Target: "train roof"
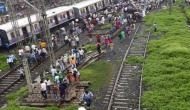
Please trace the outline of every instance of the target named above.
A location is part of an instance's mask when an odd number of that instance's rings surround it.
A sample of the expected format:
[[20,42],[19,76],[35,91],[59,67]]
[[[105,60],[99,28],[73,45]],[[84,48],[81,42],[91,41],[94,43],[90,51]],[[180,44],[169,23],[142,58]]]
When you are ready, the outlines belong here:
[[79,8],[83,8],[86,7],[95,3],[97,3],[103,0],[87,0],[82,2],[81,2],[73,5],[73,7],[81,9]]
[[[51,17],[63,12],[71,10],[73,8],[70,6],[62,6],[60,7],[54,8],[46,11],[47,17]],[[25,17],[17,20],[18,24],[19,27],[23,27],[28,25],[29,24],[28,19],[29,18]],[[7,32],[11,30],[12,30],[12,26],[11,22],[10,22],[0,25],[0,29],[6,31]],[[38,20],[39,14],[34,14],[32,15],[31,16],[31,22],[33,23],[38,21],[39,19]]]

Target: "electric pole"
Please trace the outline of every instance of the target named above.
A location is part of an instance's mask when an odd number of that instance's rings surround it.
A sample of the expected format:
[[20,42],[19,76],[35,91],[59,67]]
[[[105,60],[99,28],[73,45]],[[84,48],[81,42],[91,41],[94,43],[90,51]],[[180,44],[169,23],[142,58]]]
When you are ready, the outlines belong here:
[[43,0],[38,0],[40,1],[39,4],[41,4],[40,9],[37,8],[30,3],[26,0],[23,1],[26,3],[34,9],[39,13],[41,14],[42,20],[42,24],[41,22],[43,32],[45,33],[45,37],[47,42],[47,46],[49,47],[47,47],[49,51],[50,61],[52,65],[55,65],[55,55],[53,50],[52,41],[50,35],[50,31],[49,24],[47,16],[46,11],[45,1]]
[[55,54],[54,54],[52,42],[50,32],[49,23],[46,12],[45,1],[43,0],[40,1],[42,2],[41,5],[42,3],[41,10],[41,15],[43,19],[43,21],[42,19],[44,29],[43,29],[45,33],[45,37],[48,44],[48,48],[50,57],[50,61],[53,66],[55,65]]
[[25,53],[23,59],[22,59],[24,70],[25,75],[26,79],[29,92],[30,93],[32,93],[32,81],[31,76],[30,69],[28,65],[28,57],[30,53]]
[[[19,28],[17,20],[16,11],[14,11],[12,2],[10,1],[12,0],[8,0],[6,1],[9,12],[10,12],[11,22],[14,32],[16,38],[20,37],[19,30],[18,30]],[[29,53],[25,53],[24,58],[22,60],[23,67],[24,69],[24,73],[27,81],[28,89],[31,94],[32,91],[32,85],[31,85],[32,83],[30,71],[28,64],[28,59]],[[18,44],[22,45],[22,41],[21,43]],[[28,22],[31,22],[31,18],[30,21]]]
[[[31,38],[30,37],[31,41],[34,41],[34,37],[35,37],[34,33],[33,29],[34,31],[31,19],[31,10],[29,6],[27,4],[26,16],[27,14],[28,21],[29,23],[31,36],[29,35]],[[36,41],[35,42],[36,44]]]
[[[7,8],[8,6],[8,10],[10,13],[10,18],[12,27],[14,31],[14,37],[16,38],[20,37],[19,31],[18,28],[19,26],[18,25],[16,12],[14,8],[13,7],[12,1],[11,0],[7,0],[6,2]],[[19,42],[19,44],[20,44],[20,43]]]

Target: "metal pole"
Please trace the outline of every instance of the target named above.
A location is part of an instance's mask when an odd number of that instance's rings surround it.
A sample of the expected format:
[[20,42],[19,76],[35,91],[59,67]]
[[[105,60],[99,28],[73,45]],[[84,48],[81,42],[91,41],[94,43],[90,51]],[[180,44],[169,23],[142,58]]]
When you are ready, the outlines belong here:
[[42,15],[44,28],[46,40],[47,40],[49,53],[50,57],[51,64],[54,65],[55,65],[55,55],[53,50],[52,41],[50,37],[50,32],[49,23],[46,12],[45,9],[46,11],[44,0],[42,0],[42,8],[41,6],[42,10]]
[[50,56],[50,60],[52,65],[55,65],[55,55],[53,49],[52,42],[50,38],[50,31],[49,24],[47,16],[46,11],[45,1],[43,0],[38,0],[42,3],[38,3],[41,4],[41,9],[40,10],[38,9],[27,1],[28,0],[24,0],[25,4],[26,3],[33,8],[38,12],[41,13],[42,18],[43,18],[42,22],[42,26],[45,33],[45,37],[47,41],[48,45],[49,54]]
[[[32,42],[33,40],[34,42],[34,37],[35,37],[33,29],[33,27],[31,19],[31,11],[29,6],[27,6],[27,12],[26,12],[29,24],[30,28],[31,33],[30,31],[31,35]],[[36,42],[36,41],[35,40],[35,42]]]
[[32,82],[30,70],[28,64],[28,60],[26,56],[24,56],[23,61],[22,59],[24,70],[24,71],[26,79],[29,92],[30,94],[32,91]]
[[6,2],[8,9],[10,12],[11,23],[15,34],[15,37],[19,37],[20,36],[18,28],[18,25],[16,13],[14,12],[13,5],[11,1],[12,0],[7,0]]

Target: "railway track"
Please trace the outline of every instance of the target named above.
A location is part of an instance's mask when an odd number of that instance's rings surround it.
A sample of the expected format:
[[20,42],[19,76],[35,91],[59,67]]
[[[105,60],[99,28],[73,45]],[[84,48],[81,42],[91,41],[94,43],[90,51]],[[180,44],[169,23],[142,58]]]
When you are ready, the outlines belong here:
[[[22,84],[25,80],[19,80],[19,75],[17,69],[23,66],[21,64],[19,67],[14,70],[16,71],[11,71],[11,72],[4,75],[0,78],[0,94],[1,96],[8,93],[13,91],[14,90],[18,88],[18,86]],[[39,74],[39,73],[43,72],[43,70],[47,68],[49,64],[49,60],[47,60],[43,61],[40,65],[36,64],[35,64],[30,68],[32,77],[32,79],[36,78]],[[68,50],[68,47],[66,46],[61,46],[59,49],[55,50],[55,52],[56,58],[57,58],[63,54],[62,52],[65,50]]]
[[[0,103],[1,101],[0,106],[1,106],[7,101],[3,100],[7,98],[5,98],[6,94],[7,94],[14,91],[18,89],[26,84],[26,81],[24,80],[19,80],[19,76],[18,71],[17,73],[18,68],[22,67],[22,65],[19,65],[19,66],[2,76],[0,76]],[[31,72],[32,80],[33,80],[38,76],[40,76],[38,75],[44,71],[44,70],[49,69],[49,66],[47,65],[51,65],[48,63],[50,62],[49,59],[45,61],[39,65],[34,65],[30,68]],[[60,48],[55,51],[56,58],[57,58],[65,53],[69,49],[68,46],[63,46],[63,44]],[[87,37],[83,35],[82,36],[81,34],[80,39],[87,39],[85,40],[81,40],[81,44],[85,44],[88,43]]]
[[140,106],[141,101],[140,100],[141,95],[142,75],[143,64],[131,64],[127,62],[126,62],[128,57],[141,57],[145,58],[147,44],[149,40],[150,32],[143,32],[145,31],[143,27],[140,25],[139,25],[136,30],[127,50],[123,59],[117,75],[112,79],[109,86],[105,96],[103,103],[107,106],[103,109],[112,110],[139,110],[141,109]]

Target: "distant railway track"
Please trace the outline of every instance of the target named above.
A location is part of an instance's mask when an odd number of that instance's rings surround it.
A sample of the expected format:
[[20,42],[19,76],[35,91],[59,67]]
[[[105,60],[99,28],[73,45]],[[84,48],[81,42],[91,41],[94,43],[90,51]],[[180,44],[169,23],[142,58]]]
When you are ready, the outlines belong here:
[[141,26],[141,24],[139,24],[136,30],[127,50],[123,59],[117,75],[112,80],[108,89],[103,103],[104,103],[107,105],[105,109],[110,110],[140,110],[141,96],[142,76],[143,64],[141,65],[138,64],[132,65],[126,62],[127,57],[137,56],[145,58],[147,45],[149,40],[150,34],[150,32],[141,35],[137,35],[137,33],[142,31],[143,30]]

